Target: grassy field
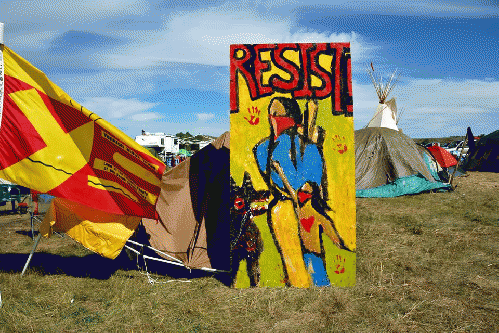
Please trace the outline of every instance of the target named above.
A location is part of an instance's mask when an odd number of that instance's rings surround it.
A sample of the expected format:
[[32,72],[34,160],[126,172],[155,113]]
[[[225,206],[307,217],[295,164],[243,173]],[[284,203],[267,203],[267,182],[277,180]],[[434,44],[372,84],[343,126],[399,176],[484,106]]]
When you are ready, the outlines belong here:
[[154,275],[157,280],[165,283],[149,284],[147,279],[124,254],[112,261],[91,253],[67,237],[42,239],[27,275],[21,278],[20,273],[32,245],[27,216],[8,215],[0,217],[0,288],[3,305],[0,309],[0,332],[256,332],[486,332],[499,332],[499,174],[474,172],[457,179],[457,190],[447,193],[431,193],[391,199],[357,199],[357,280],[355,288],[316,288],[305,290],[292,288],[272,289],[260,288],[239,290],[227,288],[212,277],[199,277],[186,282],[181,276],[189,276],[189,272],[170,271],[176,278]]

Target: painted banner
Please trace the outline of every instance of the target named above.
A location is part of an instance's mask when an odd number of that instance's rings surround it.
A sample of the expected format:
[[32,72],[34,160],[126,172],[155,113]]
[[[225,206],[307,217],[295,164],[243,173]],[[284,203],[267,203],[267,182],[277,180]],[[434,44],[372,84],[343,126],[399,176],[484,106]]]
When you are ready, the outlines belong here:
[[231,245],[232,266],[234,285],[241,288],[256,286],[272,287],[285,286],[307,287],[316,286],[351,286],[355,284],[356,255],[355,210],[355,165],[350,50],[350,43],[298,44],[231,45],[231,101],[231,153],[230,158],[232,207],[231,216],[233,225],[240,226]]
[[64,198],[110,213],[156,218],[155,205],[160,192],[160,181],[166,166],[124,133],[94,113],[83,108],[47,78],[45,74],[5,46],[0,46],[3,59],[0,63],[4,71],[3,90],[0,96],[4,100],[0,105],[0,177],[37,191]]

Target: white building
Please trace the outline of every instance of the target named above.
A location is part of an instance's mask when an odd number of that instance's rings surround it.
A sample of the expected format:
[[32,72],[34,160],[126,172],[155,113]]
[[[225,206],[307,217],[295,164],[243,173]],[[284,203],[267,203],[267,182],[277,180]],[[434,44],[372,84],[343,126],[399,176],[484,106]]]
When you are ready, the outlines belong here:
[[153,148],[158,152],[159,156],[165,159],[167,155],[173,154],[177,154],[179,151],[179,139],[175,136],[163,133],[151,133],[142,131],[142,135],[136,136],[135,141],[139,144],[144,147]]
[[191,138],[184,138],[181,143],[189,146],[191,151],[197,151],[205,147],[211,143],[214,139],[208,140],[204,140],[202,141],[197,139]]

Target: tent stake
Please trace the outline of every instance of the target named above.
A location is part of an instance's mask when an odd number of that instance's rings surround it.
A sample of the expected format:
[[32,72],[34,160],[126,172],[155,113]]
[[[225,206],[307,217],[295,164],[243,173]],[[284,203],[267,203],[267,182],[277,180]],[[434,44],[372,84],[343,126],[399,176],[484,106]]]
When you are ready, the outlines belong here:
[[23,276],[28,267],[33,255],[40,240],[42,235],[43,234],[39,233],[36,239],[33,247],[27,261],[24,266],[22,273],[21,272],[21,277]]

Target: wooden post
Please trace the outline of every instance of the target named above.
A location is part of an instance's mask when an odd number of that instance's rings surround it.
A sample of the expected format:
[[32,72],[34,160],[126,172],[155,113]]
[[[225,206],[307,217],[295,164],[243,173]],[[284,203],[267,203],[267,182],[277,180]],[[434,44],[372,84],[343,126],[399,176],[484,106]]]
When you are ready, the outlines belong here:
[[24,266],[23,270],[21,274],[21,278],[23,276],[28,267],[33,255],[40,240],[42,235],[40,232],[37,237],[33,247],[27,261]]

